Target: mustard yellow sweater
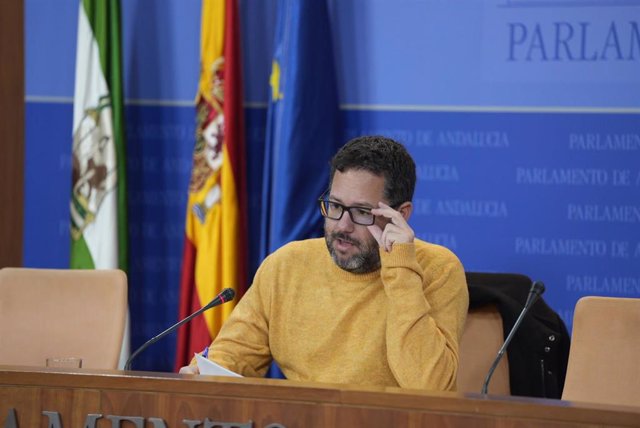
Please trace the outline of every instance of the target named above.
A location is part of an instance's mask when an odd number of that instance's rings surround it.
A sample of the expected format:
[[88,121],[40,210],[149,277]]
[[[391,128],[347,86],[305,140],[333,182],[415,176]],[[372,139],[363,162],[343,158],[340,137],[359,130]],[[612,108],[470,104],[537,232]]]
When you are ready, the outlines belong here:
[[458,345],[463,329],[468,307],[468,294],[463,267],[455,255],[446,248],[417,240],[412,244],[395,244],[389,253],[381,251],[381,269],[368,274],[352,274],[338,268],[331,259],[323,238],[290,243],[269,256],[260,267],[249,290],[235,308],[209,349],[209,358],[229,369],[246,376],[264,376],[272,357],[277,361],[286,377],[291,380],[368,385],[395,386],[432,390],[455,390],[458,362]]

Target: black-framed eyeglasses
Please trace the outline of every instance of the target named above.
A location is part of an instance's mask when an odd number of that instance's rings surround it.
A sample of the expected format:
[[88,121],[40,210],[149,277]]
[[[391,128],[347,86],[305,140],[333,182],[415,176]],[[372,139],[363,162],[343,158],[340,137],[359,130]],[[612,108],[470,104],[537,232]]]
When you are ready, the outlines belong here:
[[372,207],[354,206],[347,206],[328,199],[327,192],[325,192],[318,200],[322,216],[334,220],[340,220],[342,217],[345,211],[348,212],[353,223],[367,226],[375,224],[375,215],[371,214]]

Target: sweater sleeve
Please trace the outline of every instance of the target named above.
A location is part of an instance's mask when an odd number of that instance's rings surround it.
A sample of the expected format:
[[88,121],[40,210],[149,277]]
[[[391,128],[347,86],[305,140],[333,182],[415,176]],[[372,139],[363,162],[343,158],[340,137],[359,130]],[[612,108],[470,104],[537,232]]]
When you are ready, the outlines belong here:
[[260,377],[264,376],[272,359],[269,344],[268,324],[269,314],[269,290],[261,282],[261,270],[259,269],[252,285],[239,302],[223,325],[219,333],[209,348],[209,358],[224,367],[235,372],[247,377]]
[[395,244],[389,254],[381,250],[382,279],[388,300],[388,307],[386,331],[387,355],[389,366],[400,387],[434,390],[455,390],[459,357],[458,346],[466,318],[468,307],[468,293],[463,267],[455,255],[443,247],[433,246],[436,251],[418,262],[416,255],[416,244]]

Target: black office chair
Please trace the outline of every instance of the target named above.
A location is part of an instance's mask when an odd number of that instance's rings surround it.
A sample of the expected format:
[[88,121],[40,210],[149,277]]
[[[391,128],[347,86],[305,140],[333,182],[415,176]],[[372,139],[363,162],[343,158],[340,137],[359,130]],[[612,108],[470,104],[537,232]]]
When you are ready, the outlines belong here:
[[[518,331],[514,336],[507,350],[509,370],[509,382],[511,395],[553,398],[561,398],[566,373],[569,350],[570,336],[563,321],[556,312],[547,305],[541,297],[532,307],[522,322]],[[502,318],[504,338],[508,335],[526,302],[532,282],[526,275],[509,273],[491,273],[467,272],[466,277],[469,291],[470,311],[490,305],[496,306]]]

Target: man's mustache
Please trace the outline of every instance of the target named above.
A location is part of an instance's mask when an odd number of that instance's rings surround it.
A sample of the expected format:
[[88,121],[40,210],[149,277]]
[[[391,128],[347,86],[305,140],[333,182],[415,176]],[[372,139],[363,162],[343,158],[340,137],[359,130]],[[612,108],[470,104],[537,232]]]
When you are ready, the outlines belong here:
[[343,233],[337,232],[331,234],[331,236],[332,240],[339,239],[345,242],[349,243],[353,245],[360,246],[360,242],[349,237]]

